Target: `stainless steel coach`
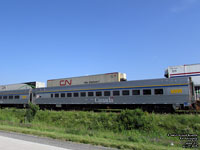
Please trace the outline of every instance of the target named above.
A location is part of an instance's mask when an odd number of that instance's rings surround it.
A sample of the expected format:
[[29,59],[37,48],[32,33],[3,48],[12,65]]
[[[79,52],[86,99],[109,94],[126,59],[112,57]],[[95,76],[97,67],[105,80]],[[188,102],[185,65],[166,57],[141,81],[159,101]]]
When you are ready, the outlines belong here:
[[71,109],[76,108],[81,108],[85,109],[90,108],[90,109],[101,108],[131,108],[140,107],[148,110],[163,109],[183,109],[191,106],[191,104],[195,103],[194,94],[194,88],[190,78],[186,77],[181,78],[173,78],[165,79],[167,78],[159,79],[142,80],[121,82],[106,83],[85,85],[76,85],[68,87],[61,87],[43,88],[33,89],[31,93],[31,101],[41,107],[58,107]]
[[0,91],[0,106],[5,107],[13,106],[16,107],[26,107],[30,101],[31,100],[30,95],[31,97],[31,90],[29,89],[24,89],[22,90],[12,90],[4,91]]

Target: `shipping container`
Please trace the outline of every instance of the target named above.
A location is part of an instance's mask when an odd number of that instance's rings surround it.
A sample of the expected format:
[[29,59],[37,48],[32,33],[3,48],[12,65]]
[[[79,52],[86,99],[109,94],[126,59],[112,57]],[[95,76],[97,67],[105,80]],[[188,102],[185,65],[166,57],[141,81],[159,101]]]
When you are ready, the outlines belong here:
[[22,84],[26,84],[32,87],[33,88],[41,88],[45,87],[45,83],[43,82],[33,81],[35,82],[27,82]]
[[4,85],[0,85],[0,91],[17,90],[25,89],[40,88],[45,87],[45,83],[41,82],[27,82],[25,83],[14,84]]
[[186,76],[191,77],[192,80],[195,86],[200,86],[200,64],[192,64],[190,65],[171,66],[169,67],[168,68],[165,72],[165,77],[170,78],[180,77],[184,77]]
[[126,81],[126,75],[125,73],[113,72],[115,73],[100,74],[96,75],[92,75],[77,77],[66,78],[58,79],[48,80],[47,83],[47,87],[51,87],[64,86],[79,85],[86,84],[91,84],[104,83],[115,82]]

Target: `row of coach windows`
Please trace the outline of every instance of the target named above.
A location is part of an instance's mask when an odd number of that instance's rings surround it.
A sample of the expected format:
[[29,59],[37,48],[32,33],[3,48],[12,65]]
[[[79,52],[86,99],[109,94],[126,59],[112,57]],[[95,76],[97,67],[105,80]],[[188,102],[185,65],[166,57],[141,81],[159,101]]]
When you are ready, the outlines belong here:
[[0,96],[0,99],[19,99],[21,97],[17,95],[15,96]]
[[[87,95],[86,92],[82,92],[66,93],[59,93],[51,94],[51,98],[57,98],[61,97],[59,98],[72,97],[86,97],[86,96],[90,97],[97,96],[95,97],[104,96],[120,96],[120,91],[117,90],[113,91],[105,91],[87,92]],[[131,90],[133,91],[127,90],[122,90],[121,96],[122,94],[122,96],[137,95],[152,95],[152,90],[150,89],[145,89],[141,90]],[[163,89],[154,89],[154,95],[163,95]]]

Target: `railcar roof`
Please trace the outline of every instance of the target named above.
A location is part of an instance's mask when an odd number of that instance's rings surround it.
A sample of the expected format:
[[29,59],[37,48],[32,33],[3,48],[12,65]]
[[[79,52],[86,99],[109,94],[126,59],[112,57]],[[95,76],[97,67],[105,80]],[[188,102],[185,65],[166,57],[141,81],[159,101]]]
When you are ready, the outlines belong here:
[[132,86],[143,86],[148,85],[146,86],[160,85],[179,84],[188,84],[189,82],[189,77],[181,77],[179,78],[162,78],[152,79],[138,80],[128,81],[116,82],[104,83],[92,84],[74,85],[68,86],[56,87],[52,87],[42,88],[32,89],[35,91],[52,90],[64,90],[68,89],[69,90],[87,88],[85,89],[96,88],[102,88],[111,87]]

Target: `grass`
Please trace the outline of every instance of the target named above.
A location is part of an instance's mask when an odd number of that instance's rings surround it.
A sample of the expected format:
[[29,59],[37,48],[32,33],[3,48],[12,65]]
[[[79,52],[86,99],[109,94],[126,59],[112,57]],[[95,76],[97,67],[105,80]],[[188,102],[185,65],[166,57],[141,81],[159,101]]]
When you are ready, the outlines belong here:
[[[46,111],[39,110],[36,114],[33,119],[29,120],[26,115],[27,111],[24,109],[0,109],[0,130],[3,130],[17,132],[42,136],[69,141],[78,142],[96,145],[100,145],[108,147],[113,147],[121,149],[144,150],[165,150],[172,149],[176,150],[180,149],[185,141],[180,141],[178,137],[168,137],[167,134],[195,134],[200,135],[200,115],[188,114],[184,114],[180,115],[176,114],[150,114],[137,109],[132,111],[130,110],[125,110],[119,113],[114,113],[110,112],[108,113],[104,112],[94,113],[96,112],[73,111],[54,111],[44,110]],[[174,145],[170,146],[172,142]]]

